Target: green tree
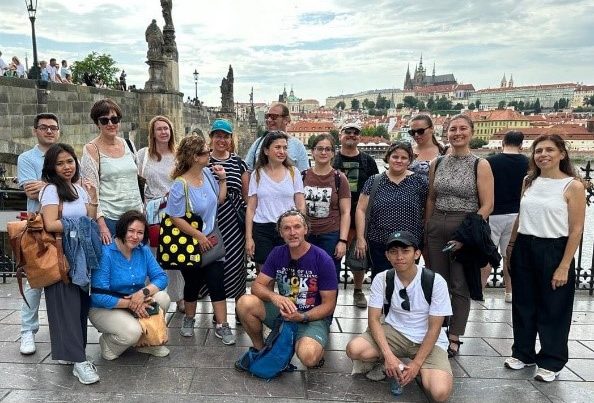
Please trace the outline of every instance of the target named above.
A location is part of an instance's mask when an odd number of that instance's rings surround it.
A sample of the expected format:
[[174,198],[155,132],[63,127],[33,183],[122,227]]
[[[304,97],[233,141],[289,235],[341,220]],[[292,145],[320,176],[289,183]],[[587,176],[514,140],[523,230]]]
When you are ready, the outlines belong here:
[[405,96],[403,100],[404,106],[410,108],[416,108],[418,104],[418,99],[412,96]]
[[426,105],[429,110],[432,111],[435,109],[435,101],[432,95],[427,102],[427,104]]
[[517,107],[517,108],[519,111],[523,111],[523,110],[527,109],[526,106],[523,101],[519,101]]
[[329,135],[330,134],[332,135],[334,139],[336,144],[339,144],[339,131],[337,129],[333,129],[329,131]]
[[457,103],[454,107],[453,105],[453,109],[458,110],[462,110],[464,107],[465,106],[461,103]]
[[475,103],[471,103],[468,105],[468,109],[472,111],[476,109],[476,107]]
[[110,54],[98,54],[97,52],[93,52],[86,56],[83,60],[74,62],[71,66],[71,70],[74,83],[82,83],[84,73],[94,74],[97,80],[101,80],[109,87],[116,88],[118,85],[118,81],[115,74],[120,70],[116,67],[115,68],[116,63]]
[[375,136],[384,137],[382,138],[389,139],[389,135],[388,131],[385,126],[381,125],[382,126],[377,126],[375,132]]
[[560,109],[564,109],[568,107],[569,105],[569,100],[565,98],[560,98],[558,102],[558,108]]
[[499,102],[498,105],[498,109],[504,109],[506,106],[506,101],[503,100]]
[[375,108],[378,109],[388,109],[390,104],[390,101],[385,97],[384,97],[380,94],[379,93],[375,103]]
[[310,149],[314,148],[313,147],[313,143],[317,135],[312,135],[308,138],[307,147]]
[[417,107],[420,111],[422,110],[426,110],[426,106],[424,102],[422,101],[418,101]]
[[557,101],[555,101],[553,108],[556,111],[560,110],[559,109],[559,102]]
[[376,132],[376,129],[377,128],[369,126],[371,127],[364,127],[361,132],[361,135],[367,137],[374,137]]
[[539,98],[537,98],[533,105],[533,111],[536,113],[541,113],[542,110],[541,107]]
[[358,99],[352,99],[351,102],[351,109],[354,110],[359,110],[360,106],[360,103]]
[[438,110],[451,110],[452,108],[452,102],[445,97],[446,96],[441,96],[435,103],[435,109]]
[[363,109],[368,110],[370,108],[369,103],[370,101],[366,98],[365,98],[362,103],[361,105]]
[[483,146],[488,144],[489,143],[485,140],[481,138],[475,137],[473,137],[470,141],[469,145],[471,149],[477,149],[483,147]]
[[404,106],[404,104],[402,103],[398,103],[396,106],[397,109],[402,109]]
[[346,105],[344,101],[340,101],[335,105],[335,109],[336,109],[339,110],[337,109],[344,110],[346,107]]
[[475,103],[476,109],[479,110],[480,110],[481,101],[480,100],[476,100]]

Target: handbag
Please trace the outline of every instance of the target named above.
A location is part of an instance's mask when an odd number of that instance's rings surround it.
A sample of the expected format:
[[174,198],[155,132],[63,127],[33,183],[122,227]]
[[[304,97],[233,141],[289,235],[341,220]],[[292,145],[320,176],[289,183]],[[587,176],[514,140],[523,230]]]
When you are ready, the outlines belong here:
[[138,320],[142,331],[141,336],[135,346],[135,347],[156,346],[164,345],[168,340],[168,331],[164,313],[162,309],[158,306],[158,313],[145,318],[139,318]]
[[[25,220],[6,223],[9,236],[11,247],[16,258],[17,276],[19,291],[28,307],[28,302],[24,294],[22,279],[24,274],[32,288],[40,288],[49,286],[61,281],[67,284],[70,282],[67,275],[69,268],[67,260],[64,256],[61,233],[50,233],[45,230],[41,213],[37,212]],[[63,204],[61,200],[59,203],[58,218],[61,219],[62,215]],[[43,193],[43,189],[40,198]]]
[[151,200],[146,203],[145,209],[145,213],[148,225],[149,241],[149,245],[152,247],[158,247],[159,242],[160,226],[161,228],[160,222],[163,215],[163,209],[166,207],[168,195],[165,195],[160,198]]
[[[164,269],[171,270],[178,270],[182,267],[200,267],[201,263],[201,256],[198,244],[198,240],[186,234],[174,225],[170,216],[165,212],[160,224],[159,237],[157,253],[157,261]],[[192,212],[189,196],[187,182],[182,177],[175,178],[183,183],[186,202],[185,205],[185,216],[179,217],[196,229],[201,230],[203,226],[202,218],[199,215]]]
[[[224,258],[226,253],[224,245],[224,241],[218,226],[218,222],[216,218],[218,214],[218,207],[215,216],[214,230],[207,236],[213,245],[213,247],[207,251],[202,254],[202,265],[206,266],[216,261]],[[215,194],[217,193],[214,186],[209,177],[210,176],[204,175],[209,183]]]
[[[369,249],[368,247],[364,257],[362,258],[357,257],[356,252],[356,236],[351,242],[347,250],[345,261],[345,266],[350,268],[355,271],[367,270],[373,265],[369,256]],[[369,199],[371,202],[374,198],[376,193],[381,179],[383,175],[387,175],[384,173],[376,175],[373,181]],[[370,213],[372,208],[371,203],[369,203],[365,213],[365,223],[364,236],[367,240],[367,235]]]

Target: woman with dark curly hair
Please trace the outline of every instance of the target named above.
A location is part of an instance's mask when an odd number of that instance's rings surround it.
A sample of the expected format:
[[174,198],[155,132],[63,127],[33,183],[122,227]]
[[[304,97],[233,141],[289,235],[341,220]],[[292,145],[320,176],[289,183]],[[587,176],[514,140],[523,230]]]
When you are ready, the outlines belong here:
[[[511,357],[505,360],[505,367],[516,370],[529,366],[537,365],[535,379],[546,382],[553,382],[568,361],[568,338],[572,317],[575,283],[574,256],[579,245],[584,226],[585,214],[585,189],[575,172],[564,140],[559,135],[541,135],[532,143],[529,172],[525,180],[519,214],[514,225],[506,256],[510,262],[510,272],[514,288],[521,291],[514,294],[512,309],[514,340]],[[540,351],[536,354],[535,345],[537,334],[541,345]]]

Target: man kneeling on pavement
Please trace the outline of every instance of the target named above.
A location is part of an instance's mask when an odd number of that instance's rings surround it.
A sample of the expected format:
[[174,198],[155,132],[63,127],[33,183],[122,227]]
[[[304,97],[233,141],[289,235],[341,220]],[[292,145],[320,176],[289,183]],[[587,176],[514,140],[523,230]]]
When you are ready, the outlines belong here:
[[[421,278],[424,269],[414,263],[420,257],[419,242],[413,234],[405,231],[395,231],[386,242],[386,256],[395,271],[393,292],[388,311],[382,324],[381,318],[384,306],[388,302],[386,298],[386,275],[390,270],[378,274],[372,282],[368,307],[368,329],[361,335],[350,341],[346,349],[347,355],[354,360],[377,363],[367,375],[368,379],[381,380],[386,376],[396,378],[404,386],[411,383],[420,372],[423,387],[435,401],[446,401],[452,392],[453,378],[447,354],[448,341],[442,325],[445,317],[451,315],[452,311],[446,282],[438,273],[434,275],[432,291],[426,291],[432,287],[423,287]],[[406,357],[411,362],[403,363],[400,359]],[[428,292],[431,297],[424,296]]]
[[[323,365],[324,349],[328,343],[329,329],[336,303],[338,285],[334,263],[325,251],[305,241],[308,228],[306,217],[299,210],[289,210],[281,215],[277,222],[277,229],[286,244],[274,248],[266,260],[260,272],[251,287],[251,295],[246,294],[239,299],[237,306],[237,313],[255,348],[259,350],[264,346],[262,322],[272,329],[275,319],[280,314],[284,320],[298,322],[295,351],[303,365],[311,368]],[[278,288],[278,293],[274,292],[275,281]]]

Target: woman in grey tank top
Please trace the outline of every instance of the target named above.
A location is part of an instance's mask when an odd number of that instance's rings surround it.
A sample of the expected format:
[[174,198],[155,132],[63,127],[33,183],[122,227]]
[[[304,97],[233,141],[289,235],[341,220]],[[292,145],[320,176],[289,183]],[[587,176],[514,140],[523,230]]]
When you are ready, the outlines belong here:
[[[463,247],[460,242],[452,241],[452,235],[469,213],[477,213],[486,220],[493,209],[494,197],[494,180],[489,163],[482,158],[477,162],[478,157],[472,154],[469,146],[474,130],[472,119],[465,115],[455,115],[450,122],[447,131],[448,140],[452,149],[452,153],[432,161],[430,167],[429,190],[426,209],[426,248],[423,254],[429,268],[443,276],[447,282],[451,297],[453,315],[450,320],[449,333],[450,346],[447,351],[450,357],[458,354],[460,345],[459,336],[464,334],[470,308],[470,295],[462,264],[451,258],[451,253]],[[452,245],[453,249],[447,252],[442,251],[446,245]]]

